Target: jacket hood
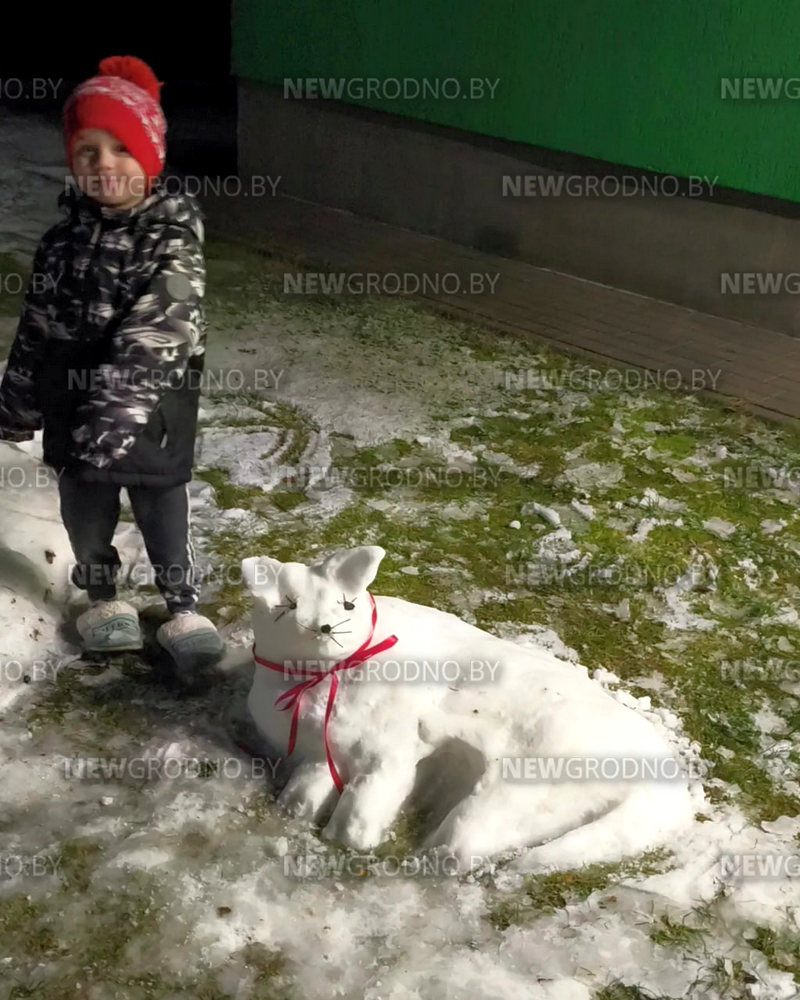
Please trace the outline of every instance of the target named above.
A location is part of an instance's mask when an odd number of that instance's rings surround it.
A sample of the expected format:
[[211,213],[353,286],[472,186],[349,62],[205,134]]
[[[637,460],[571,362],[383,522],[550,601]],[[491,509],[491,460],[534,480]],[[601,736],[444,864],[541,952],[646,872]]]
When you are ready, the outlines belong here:
[[58,206],[71,221],[92,224],[102,219],[107,220],[107,225],[115,223],[126,228],[164,224],[176,224],[186,226],[202,243],[204,235],[204,214],[195,198],[183,190],[178,177],[170,177],[168,185],[164,178],[158,176],[153,183],[150,195],[138,204],[127,210],[120,210],[103,205],[80,190],[74,182],[68,184],[58,197]]

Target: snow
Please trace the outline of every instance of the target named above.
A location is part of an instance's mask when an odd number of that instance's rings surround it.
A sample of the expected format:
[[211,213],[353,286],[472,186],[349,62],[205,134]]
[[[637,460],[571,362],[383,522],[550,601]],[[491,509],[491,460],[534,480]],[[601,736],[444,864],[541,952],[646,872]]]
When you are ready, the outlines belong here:
[[686,511],[686,506],[685,502],[673,500],[662,496],[654,489],[649,487],[645,489],[641,498],[632,497],[629,502],[634,505],[649,508],[659,508],[668,511]]
[[559,513],[555,510],[537,502],[532,502],[522,506],[522,514],[526,515],[530,513],[536,514],[540,516],[549,523],[554,526],[561,526],[561,519]]
[[[680,833],[663,834],[673,855],[668,872],[632,878],[520,925],[497,931],[486,918],[493,903],[518,897],[545,862],[535,845],[510,848],[473,876],[410,877],[385,867],[367,877],[301,878],[291,875],[292,861],[313,854],[335,864],[343,858],[320,841],[308,819],[270,808],[254,811],[264,798],[264,776],[157,779],[139,785],[108,780],[89,783],[64,777],[63,762],[78,753],[125,753],[158,762],[224,756],[244,766],[250,758],[232,748],[225,718],[232,702],[245,701],[255,679],[249,646],[258,632],[249,616],[227,628],[226,680],[209,700],[179,704],[155,685],[118,705],[116,729],[96,730],[94,717],[74,712],[29,732],[24,711],[65,672],[96,706],[117,702],[124,677],[118,666],[88,674],[60,624],[67,607],[84,599],[66,577],[71,552],[58,516],[56,483],[41,463],[40,439],[20,445],[0,443],[0,624],[0,797],[4,855],[35,845],[45,851],[69,838],[98,838],[105,850],[86,891],[72,894],[75,918],[108,893],[110,873],[141,872],[154,879],[167,900],[160,931],[169,963],[188,974],[202,962],[218,967],[222,995],[245,998],[258,989],[238,950],[252,943],[282,951],[297,996],[377,1000],[518,1000],[589,1000],[600,987],[621,980],[656,996],[725,998],[736,994],[709,979],[714,957],[746,965],[751,998],[779,1000],[798,996],[790,974],[771,968],[741,935],[752,924],[797,931],[800,879],[726,879],[719,858],[738,851],[790,857],[796,853],[800,817],[753,824],[733,805],[706,802],[699,781],[689,783],[690,814]],[[495,383],[466,378],[463,354],[429,365],[424,357],[407,359],[411,370],[386,406],[386,385],[395,383],[396,369],[375,359],[374,386],[345,391],[362,373],[363,357],[339,331],[288,332],[265,325],[216,338],[208,363],[217,368],[259,365],[257,351],[270,344],[269,365],[286,368],[277,396],[317,422],[297,460],[292,432],[264,430],[266,409],[203,400],[204,464],[223,467],[232,483],[275,490],[289,464],[314,469],[308,494],[314,518],[329,518],[353,503],[353,490],[329,481],[331,432],[351,434],[357,446],[401,437],[416,441],[457,468],[474,469],[479,455],[495,468],[538,473],[499,451],[455,443],[431,416],[428,401],[452,399],[484,415],[496,400]],[[610,668],[587,675],[579,654],[543,623],[511,621],[493,624],[493,641],[527,681],[423,692],[423,685],[377,684],[362,693],[369,711],[343,696],[358,692],[343,679],[337,698],[334,757],[367,778],[382,760],[389,776],[378,800],[388,816],[400,798],[400,774],[437,728],[487,756],[507,738],[527,749],[525,723],[536,695],[522,664],[569,681],[569,690],[597,690],[600,711],[661,739],[687,766],[699,764],[699,750],[683,732],[680,715],[629,694]],[[63,179],[59,131],[41,120],[0,110],[0,150],[5,174],[0,199],[0,251],[29,256],[43,231],[58,218],[54,199]],[[670,629],[664,648],[680,651],[684,633],[717,625],[692,609],[699,582],[713,580],[713,568],[699,558],[674,585],[657,592],[652,614]],[[526,833],[530,787],[521,783],[508,808],[478,812],[463,828],[464,851],[482,855]],[[569,453],[562,481],[576,489],[570,507],[585,520],[601,517],[603,492],[623,479],[621,464],[584,461],[585,444]],[[555,529],[527,543],[531,562],[570,571],[585,557],[555,508],[531,509]],[[652,941],[647,931],[658,916],[691,923],[702,906],[714,907],[704,944],[709,963]],[[791,787],[790,737],[776,711],[754,702],[751,716],[772,775]],[[190,485],[192,516],[201,539],[227,521],[249,529],[248,511],[215,507],[213,488],[198,480]],[[322,791],[330,791],[330,775],[320,754],[319,713],[327,692],[320,685],[304,705],[304,743],[321,770]],[[130,582],[143,583],[144,547],[134,524],[121,522],[114,540]],[[587,846],[614,858],[638,847],[643,805],[640,799],[626,830],[613,829]],[[798,491],[776,459],[774,500],[786,503],[786,517],[761,520],[764,536],[781,533],[794,515]],[[335,825],[354,844],[378,835],[378,812],[361,818],[353,796]],[[566,392],[562,399],[525,402],[530,413],[580,421],[589,396]],[[455,595],[464,608],[441,632],[453,641],[482,600],[507,596],[467,585]],[[728,451],[714,444],[668,470],[679,483],[691,482]],[[57,880],[0,879],[0,901],[23,893],[45,903]],[[378,619],[408,641],[406,622],[440,622],[436,609],[411,610],[399,604],[394,620],[383,605]],[[635,508],[641,540],[665,507],[656,491],[644,491]],[[780,603],[773,617],[753,624],[754,646],[760,624],[796,627],[797,611]],[[612,431],[624,441],[624,417],[647,402],[632,395],[620,401]],[[733,562],[752,590],[769,568],[744,558]],[[467,500],[443,507],[447,519],[476,517],[481,504]],[[656,696],[669,687],[660,674],[628,681]],[[592,717],[566,734],[583,746],[594,736]],[[403,512],[403,499],[372,498],[372,509]],[[604,606],[621,623],[632,617],[631,601]],[[737,525],[711,517],[719,541],[733,537]],[[425,555],[408,555],[402,573],[419,576]],[[209,845],[208,852],[180,854],[191,837]],[[547,806],[567,816],[573,805],[556,795]],[[49,955],[35,975],[52,975],[59,961]],[[129,957],[146,941],[131,926]],[[257,431],[225,423],[246,418],[261,421]],[[659,788],[646,821],[659,825]],[[454,771],[465,781],[472,773],[462,755]],[[15,958],[0,945],[0,962],[12,972]],[[577,860],[554,846],[550,862]],[[713,778],[705,784],[730,793],[731,786]],[[11,475],[32,485],[8,489]],[[264,522],[252,518],[253,532],[264,533]],[[791,654],[782,635],[774,648]],[[143,974],[157,958],[144,954]],[[480,714],[489,703],[495,724]],[[138,606],[154,598],[135,593]],[[94,747],[98,730],[108,743]]]
[[737,561],[737,568],[743,570],[743,579],[747,587],[752,590],[757,588],[760,578],[760,574],[756,564],[751,558],[747,557]]
[[623,468],[617,463],[609,463],[587,462],[567,469],[563,474],[563,479],[577,488],[583,490],[596,490],[600,491],[619,482],[623,477]]
[[550,566],[561,566],[575,563],[581,556],[581,550],[575,545],[570,529],[560,526],[537,541],[536,554],[541,565],[545,567]]
[[[573,866],[594,861],[610,861],[657,846],[691,821],[694,807],[685,781],[664,779],[673,755],[665,731],[629,709],[650,706],[605,693],[580,664],[568,664],[543,649],[528,650],[463,623],[455,616],[396,598],[376,596],[378,630],[374,637],[397,636],[397,643],[370,656],[363,670],[342,671],[335,717],[337,756],[349,782],[329,815],[333,779],[325,762],[322,726],[331,689],[327,681],[307,691],[303,702],[304,726],[298,730],[298,762],[278,800],[304,819],[323,823],[323,835],[360,851],[381,843],[415,786],[415,774],[427,769],[429,786],[418,791],[426,802],[448,801],[437,813],[423,846],[445,848],[468,870],[505,851],[527,848],[514,864],[527,871],[538,865]],[[269,669],[256,670],[247,706],[267,746],[287,745],[290,721],[280,705],[283,695],[309,670],[329,670],[372,638],[367,590],[386,551],[377,545],[337,551],[314,568],[258,556],[243,559],[242,572],[254,599],[255,653],[277,665],[297,664],[295,677]],[[532,771],[566,759],[600,762],[604,777],[586,763],[578,797],[571,781],[547,780]],[[341,615],[340,594],[354,602],[343,635],[322,629]],[[294,596],[298,614],[274,615],[286,592]],[[658,780],[645,780],[643,761],[658,761]],[[531,778],[516,768],[519,761],[532,762]],[[639,776],[634,780],[619,778],[626,766]],[[372,722],[367,734],[362,720]]]
[[3,183],[0,187],[0,241],[3,251],[30,258],[44,231],[57,221],[61,215],[55,201],[64,184],[63,141],[57,130],[35,115],[14,115],[8,107],[1,107],[0,112],[0,160],[3,166]]
[[710,590],[714,588],[718,570],[711,560],[702,553],[695,552],[691,562],[682,575],[671,586],[655,586],[654,591],[661,599],[661,606],[657,614],[657,619],[664,622],[670,630],[687,630],[691,629],[708,630],[714,628],[717,623],[712,619],[706,618],[694,612],[691,607],[691,595],[701,586],[707,585]]
[[[208,962],[228,964],[231,981],[244,982],[245,972],[229,962],[229,955],[247,941],[258,941],[291,957],[295,986],[307,997],[327,995],[385,997],[509,997],[584,998],[593,995],[581,970],[598,967],[611,980],[633,981],[665,995],[681,995],[697,972],[691,963],[664,960],[646,933],[631,926],[630,914],[654,904],[678,914],[714,894],[715,851],[736,849],[734,817],[720,810],[714,821],[689,827],[689,834],[668,841],[680,853],[675,871],[614,890],[614,903],[602,892],[523,928],[509,927],[499,948],[486,930],[482,887],[445,876],[412,879],[384,873],[364,883],[288,879],[284,873],[298,856],[320,848],[317,841],[304,839],[308,822],[290,818],[263,832],[258,849],[224,832],[242,787],[211,780],[203,793],[162,780],[147,790],[154,812],[145,831],[130,830],[124,816],[131,805],[128,795],[99,786],[96,795],[105,819],[82,825],[75,833],[118,837],[119,845],[108,858],[109,869],[141,870],[175,886],[174,918],[188,925],[187,954],[202,954]],[[371,718],[370,732],[393,735],[391,760],[409,759],[405,741],[415,737],[431,694],[409,684],[398,702],[396,685],[384,685],[368,712],[340,698],[356,688],[343,683],[337,708],[336,759],[364,762],[371,756],[368,745],[354,752],[364,735],[363,718]],[[72,808],[72,794],[47,760],[26,763],[19,730],[9,729],[1,742],[4,803],[22,803],[36,813],[36,802],[50,803],[54,824]],[[453,711],[428,712],[429,741],[434,727],[477,740],[487,753],[501,735],[520,727],[511,721],[531,699],[530,682],[526,678],[524,695],[490,690],[446,692],[452,708],[463,698],[485,712],[488,700],[510,721],[501,726],[466,727]],[[488,647],[520,650],[526,663],[574,671],[563,676],[573,685],[584,673],[575,650],[567,649],[553,632],[541,626],[520,634],[518,623],[507,623]],[[39,490],[34,504],[7,506],[8,536],[35,560],[33,522],[63,556],[66,543],[58,541],[55,485]],[[182,874],[167,839],[201,829],[240,853],[236,872],[206,868]],[[687,759],[692,749],[680,734],[678,717],[655,713],[644,698],[626,701],[611,671],[579,682],[601,687],[627,711]],[[766,882],[763,894],[750,882],[746,894],[728,899],[730,931],[720,928],[720,947],[731,949],[736,923],[747,914],[762,920],[800,902]],[[176,739],[165,725],[141,750],[155,760],[203,754],[202,742]],[[495,814],[479,812],[469,836],[506,835],[529,810],[520,805]],[[511,892],[526,872],[542,866],[535,849],[518,849],[504,873],[495,872],[496,884]],[[68,662],[77,653],[56,639],[56,614],[47,611],[35,652],[46,650]],[[615,831],[615,836],[592,838],[591,850],[610,857],[634,846]],[[765,968],[762,972],[764,997],[789,996],[786,976]],[[9,649],[26,649],[26,622],[11,614],[6,620]],[[137,559],[135,528],[123,522],[118,541],[125,562]],[[368,830],[356,822],[358,810],[351,805],[340,832],[361,844]],[[771,834],[770,848],[784,850],[800,825],[788,820]],[[382,606],[378,623],[406,637],[408,607],[392,619]],[[412,961],[388,961],[392,942],[414,942]],[[250,630],[246,628],[230,635],[236,662],[243,663]],[[212,511],[208,489],[201,487],[193,493],[198,518]],[[500,845],[483,840],[463,846],[468,856]],[[35,566],[58,586],[62,582],[45,559]],[[109,671],[91,678],[98,690],[119,676]],[[707,807],[694,788],[688,816]],[[591,730],[588,722],[566,729],[588,741]],[[467,627],[446,615],[448,638]],[[23,461],[17,448],[0,444],[8,461]],[[304,737],[319,754],[319,732],[311,729]],[[389,777],[384,786],[397,802],[400,790]],[[625,828],[641,834],[641,814]],[[35,441],[24,462],[38,462]],[[552,533],[569,544],[570,534],[562,528]],[[214,916],[218,905],[232,908],[228,916]],[[532,789],[520,784],[518,794],[524,799]],[[310,702],[303,711],[306,719],[315,714]],[[759,846],[750,832],[746,847]],[[322,765],[327,789],[331,777]],[[443,690],[432,693],[441,702]]]
[[622,621],[629,621],[631,616],[630,603],[629,598],[624,598],[616,605],[610,605],[604,604],[603,608]]
[[595,516],[595,510],[590,504],[581,502],[580,500],[573,498],[571,501],[571,507],[583,517],[587,520],[593,520]]
[[794,625],[800,620],[800,616],[795,607],[787,606],[778,609],[774,615],[766,616],[762,619],[764,624],[785,624]]
[[719,538],[724,540],[730,537],[735,533],[736,529],[735,525],[718,517],[713,517],[703,522],[703,527]]
[[280,431],[242,431],[232,434],[229,428],[204,427],[202,434],[201,460],[205,466],[225,469],[231,482],[237,485],[258,486],[266,491],[284,484],[284,480],[301,475],[303,485],[317,486],[329,476],[331,464],[329,445],[326,434],[313,435],[300,458],[289,461],[286,457],[293,443],[293,437]]
[[669,519],[647,517],[640,520],[637,525],[636,530],[629,537],[631,541],[638,543],[642,542],[646,539],[648,534],[657,526],[673,524]]

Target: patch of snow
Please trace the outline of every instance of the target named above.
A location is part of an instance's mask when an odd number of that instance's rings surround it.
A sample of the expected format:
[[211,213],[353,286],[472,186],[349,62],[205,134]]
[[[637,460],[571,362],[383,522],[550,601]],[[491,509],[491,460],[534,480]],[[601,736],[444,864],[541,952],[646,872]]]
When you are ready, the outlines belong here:
[[571,499],[571,507],[578,513],[587,520],[593,520],[595,517],[595,510],[590,504],[582,502],[575,498]]
[[262,424],[265,419],[264,411],[234,400],[224,400],[204,398],[203,406],[198,410],[198,421],[200,425],[213,421],[223,424],[238,420],[251,420],[255,423]]
[[537,545],[537,556],[546,563],[557,564],[569,564],[574,563],[581,558],[582,553],[575,544],[571,533],[566,527],[560,527],[539,539]]
[[558,512],[537,502],[531,502],[523,505],[521,512],[524,516],[531,513],[537,514],[553,526],[561,526],[561,519]]
[[326,518],[332,518],[341,511],[352,504],[356,495],[352,489],[344,486],[335,486],[329,489],[322,488],[324,484],[318,484],[319,488],[309,487],[307,493],[309,500],[316,503],[315,516]]
[[267,491],[297,479],[302,486],[311,486],[324,481],[330,474],[331,467],[330,446],[327,433],[312,433],[302,456],[296,462],[284,460],[294,443],[294,432],[287,433],[283,428],[261,431],[232,430],[228,428],[211,427],[203,430],[198,468],[221,468],[227,471],[230,482],[236,485],[256,486]]
[[249,516],[250,516],[250,512],[242,508],[226,508],[221,511],[219,516],[223,520],[240,520]]
[[696,482],[698,477],[694,474],[686,470],[675,467],[667,470],[675,479],[682,483]]
[[714,587],[718,571],[711,561],[696,553],[685,571],[670,587],[654,587],[654,595],[662,597],[663,605],[658,620],[662,621],[670,630],[685,630],[690,629],[709,630],[716,627],[717,623],[712,619],[702,617],[691,610],[687,597],[701,584]]
[[485,512],[485,504],[481,502],[473,500],[468,500],[463,502],[451,501],[442,507],[438,508],[441,517],[448,519],[459,520],[469,520]]
[[720,539],[725,540],[731,537],[736,531],[735,525],[719,517],[715,516],[703,522],[703,527]]
[[493,629],[498,636],[528,648],[543,648],[559,658],[575,664],[579,663],[579,653],[574,649],[567,646],[553,629],[539,624],[532,624],[521,630],[518,622],[499,622],[494,624]]
[[[786,733],[788,726],[786,720],[775,712],[772,707],[767,704],[763,704],[752,716],[755,725],[763,734]],[[771,748],[773,753],[787,753],[794,748],[790,741],[771,741]]]
[[763,624],[782,624],[793,625],[797,623],[800,618],[796,609],[790,606],[779,608],[774,615],[768,616],[762,619]]
[[628,536],[631,541],[636,543],[640,543],[646,539],[649,534],[655,527],[663,525],[669,525],[673,523],[667,519],[659,518],[647,517],[640,520],[637,525],[635,532]]
[[630,599],[625,598],[613,609],[613,613],[622,621],[629,621],[631,616],[630,605]]
[[583,453],[590,443],[589,441],[585,441],[576,447],[564,453],[564,457],[567,462],[573,462],[578,458],[582,457]]
[[589,462],[566,469],[562,475],[557,478],[556,483],[565,481],[578,489],[601,491],[621,481],[624,475],[624,471],[618,463],[607,463]]
[[684,511],[687,509],[686,505],[683,501],[679,501],[663,497],[654,488],[646,487],[641,498],[632,498],[631,503],[643,507],[653,507],[673,512]]
[[760,583],[760,572],[755,562],[750,557],[746,557],[737,561],[737,568],[743,569],[743,580],[748,589],[753,590],[757,589]]

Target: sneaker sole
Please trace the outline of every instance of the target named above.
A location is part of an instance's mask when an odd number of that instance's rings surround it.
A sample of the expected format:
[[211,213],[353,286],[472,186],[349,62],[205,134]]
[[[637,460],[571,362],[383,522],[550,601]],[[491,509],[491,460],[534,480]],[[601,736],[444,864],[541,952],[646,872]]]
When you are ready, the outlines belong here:
[[121,645],[97,646],[84,643],[83,648],[85,652],[108,653],[130,651],[142,651],[145,645],[141,641],[136,644],[132,643]]
[[159,640],[159,644],[173,659],[180,670],[201,670],[206,667],[213,665],[223,658],[227,647],[216,632],[201,633],[186,636],[167,645]]

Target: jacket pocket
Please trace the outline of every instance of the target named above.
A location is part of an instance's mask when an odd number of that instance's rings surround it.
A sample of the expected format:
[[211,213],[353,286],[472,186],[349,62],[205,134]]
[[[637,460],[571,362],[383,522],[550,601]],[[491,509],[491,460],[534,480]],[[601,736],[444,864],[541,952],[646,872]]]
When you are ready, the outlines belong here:
[[151,442],[159,450],[166,446],[167,436],[167,426],[163,411],[163,402],[160,402],[152,414],[148,422],[142,432],[142,436]]
[[165,414],[163,404],[158,409],[161,420],[160,421],[160,428],[161,432],[159,440],[159,449],[164,449],[167,447],[169,434],[169,428]]

